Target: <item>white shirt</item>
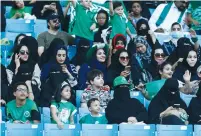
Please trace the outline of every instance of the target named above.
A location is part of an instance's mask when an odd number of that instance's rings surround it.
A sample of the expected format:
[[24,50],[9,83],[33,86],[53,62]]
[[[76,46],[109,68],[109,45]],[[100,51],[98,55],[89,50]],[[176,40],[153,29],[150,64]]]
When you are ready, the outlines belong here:
[[[158,28],[163,28],[166,32],[170,31],[171,27],[171,25],[175,22],[177,22],[181,13],[181,10],[180,12],[174,3],[173,3],[166,17],[162,23],[157,28],[156,23],[161,14],[163,10],[167,4],[160,4],[156,9],[152,15],[149,21],[149,25],[151,30],[154,31]],[[186,28],[185,19],[187,11],[188,10],[186,10],[182,18],[182,21],[180,23],[183,28]]]

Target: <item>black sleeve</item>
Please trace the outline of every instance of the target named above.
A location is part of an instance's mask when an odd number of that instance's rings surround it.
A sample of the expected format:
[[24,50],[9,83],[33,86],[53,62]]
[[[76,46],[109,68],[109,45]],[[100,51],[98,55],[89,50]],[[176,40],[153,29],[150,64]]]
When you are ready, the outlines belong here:
[[113,70],[111,69],[109,69],[107,73],[107,77],[106,84],[110,86],[111,88],[113,84],[113,81],[116,77],[120,75],[120,72],[119,74]]
[[32,122],[34,120],[40,121],[41,120],[41,116],[39,111],[33,110],[31,112],[31,118]]
[[131,74],[134,85],[138,85],[140,81],[141,77],[141,69],[138,63],[136,58],[133,56],[131,66]]
[[137,122],[145,121],[143,122],[148,123],[148,113],[146,109],[145,108],[142,103],[141,103],[137,100],[135,100],[139,102],[137,102],[138,104],[139,109],[138,112],[138,116],[137,114],[136,119],[139,121]]
[[191,101],[187,110],[187,112],[189,116],[189,120],[190,124],[201,124],[201,122],[197,122],[200,120],[201,120],[201,116],[200,118],[201,112],[201,105],[199,101],[197,101],[197,98],[193,98]]

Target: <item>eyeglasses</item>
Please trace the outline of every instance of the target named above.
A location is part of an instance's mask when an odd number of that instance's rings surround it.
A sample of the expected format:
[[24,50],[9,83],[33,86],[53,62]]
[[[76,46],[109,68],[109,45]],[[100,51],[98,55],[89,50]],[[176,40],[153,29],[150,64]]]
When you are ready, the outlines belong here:
[[56,19],[52,20],[53,23],[55,23],[59,22],[59,19]]
[[100,19],[104,20],[107,18],[101,17],[96,19],[100,20],[102,20]]
[[26,55],[25,54],[29,55],[29,52],[27,51],[21,50],[18,52],[22,55]]
[[160,58],[158,57],[163,57],[161,58],[165,57],[165,54],[163,53],[158,53],[154,54],[156,56],[154,57]]
[[23,92],[28,92],[28,90],[27,89],[17,88],[16,91]]
[[128,55],[127,57],[122,56],[121,55],[120,60],[125,61],[125,60],[129,60],[129,59]]

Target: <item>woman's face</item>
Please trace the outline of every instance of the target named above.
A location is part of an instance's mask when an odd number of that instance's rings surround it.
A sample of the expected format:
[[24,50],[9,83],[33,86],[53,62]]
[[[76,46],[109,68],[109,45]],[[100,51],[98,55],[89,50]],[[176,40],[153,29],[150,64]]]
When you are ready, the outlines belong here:
[[19,9],[24,7],[24,3],[23,0],[16,0],[15,3],[16,5]]
[[29,56],[29,51],[27,47],[28,46],[22,46],[20,50],[19,51],[19,56],[21,60],[26,61],[28,60]]
[[159,71],[160,74],[162,79],[167,79],[172,78],[173,73],[172,69],[172,65],[168,64],[164,66],[162,71]]
[[158,62],[159,65],[163,63],[164,61],[165,55],[162,49],[156,49],[154,54],[154,58],[156,62]]
[[62,90],[61,95],[64,100],[69,100],[71,96],[71,91],[69,86],[67,86]]
[[119,59],[120,64],[124,65],[122,66],[127,66],[129,62],[129,57],[127,52],[122,52],[121,54],[120,52]]
[[106,14],[102,13],[99,13],[97,16],[97,21],[100,26],[103,26],[106,22]]
[[21,35],[23,36],[18,37],[17,44],[20,44],[21,40],[26,36]]
[[186,60],[190,67],[194,67],[197,61],[197,55],[195,51],[190,51],[188,54],[188,56]]
[[59,64],[63,64],[65,62],[66,58],[66,51],[63,49],[61,49],[57,51],[56,60]]
[[146,52],[146,46],[145,45],[141,43],[137,43],[136,46],[136,48],[137,52],[142,53],[142,54]]
[[146,24],[141,24],[140,28],[138,29],[141,30],[147,29],[147,28]]
[[99,62],[105,62],[106,61],[106,57],[105,52],[103,49],[98,49],[96,53],[96,57]]

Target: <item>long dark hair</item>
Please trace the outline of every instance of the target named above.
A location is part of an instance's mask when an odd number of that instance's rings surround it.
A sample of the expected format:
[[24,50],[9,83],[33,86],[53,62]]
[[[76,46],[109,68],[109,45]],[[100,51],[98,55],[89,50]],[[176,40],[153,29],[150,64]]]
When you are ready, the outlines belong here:
[[[61,102],[61,93],[65,87],[69,86],[71,94],[71,96],[68,101],[72,103],[74,106],[75,104],[75,92],[72,88],[70,84],[66,79],[64,82],[59,85],[58,86],[56,91],[55,96],[54,98],[57,103]],[[64,83],[65,81],[66,83],[67,84]]]
[[26,34],[21,33],[17,35],[14,42],[13,53],[17,47],[18,43],[18,40],[20,36],[24,36],[25,38]]

